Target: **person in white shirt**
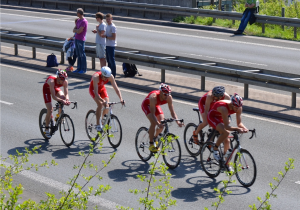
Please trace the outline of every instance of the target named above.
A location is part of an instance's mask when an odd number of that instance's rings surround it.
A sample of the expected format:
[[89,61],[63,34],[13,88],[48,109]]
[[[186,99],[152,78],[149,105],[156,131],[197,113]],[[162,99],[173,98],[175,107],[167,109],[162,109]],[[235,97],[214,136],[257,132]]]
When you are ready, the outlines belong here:
[[96,19],[99,24],[95,27],[97,28],[92,31],[95,35],[96,33],[96,41],[95,39],[96,45],[96,54],[100,61],[100,68],[103,68],[101,67],[106,66],[106,27],[107,27],[105,23],[103,21],[104,16],[101,12],[97,12],[96,15]]
[[116,31],[117,31],[116,27],[112,21],[113,20],[112,15],[108,13],[106,16],[107,27],[106,28],[106,57],[108,65],[108,66],[111,70],[114,77],[115,79],[116,75],[116,71],[115,56],[115,48],[117,45],[117,40]]

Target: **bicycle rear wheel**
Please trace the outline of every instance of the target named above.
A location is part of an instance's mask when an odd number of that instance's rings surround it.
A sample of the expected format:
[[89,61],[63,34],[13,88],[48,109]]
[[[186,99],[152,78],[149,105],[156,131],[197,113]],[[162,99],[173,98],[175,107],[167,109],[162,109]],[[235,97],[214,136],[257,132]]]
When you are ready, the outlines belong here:
[[71,146],[73,144],[75,136],[75,130],[73,122],[69,115],[65,114],[61,117],[59,124],[60,135],[63,142],[67,147]]
[[95,126],[96,126],[96,114],[94,110],[89,110],[86,116],[85,121],[85,127],[87,135],[90,140],[94,142],[98,137],[98,133]]
[[181,148],[178,139],[176,139],[174,134],[169,134],[166,136],[165,143],[162,145],[165,145],[165,149],[163,153],[163,157],[164,161],[166,164],[170,169],[174,169],[179,165],[181,158]]
[[236,168],[236,176],[239,182],[245,187],[249,187],[253,185],[256,179],[256,172],[257,174],[256,164],[253,157],[252,156],[247,150],[243,149],[241,149],[240,154],[240,159],[238,154],[236,154],[234,161]]
[[197,128],[197,125],[193,123],[189,123],[185,128],[184,133],[184,143],[187,150],[190,155],[194,157],[199,155],[201,150],[200,141],[199,144],[194,143],[193,138],[193,130],[194,132]]
[[[47,112],[47,110],[48,109],[44,108],[40,111],[39,120],[39,125],[40,131],[43,137],[47,140],[51,139],[49,138],[48,138],[45,136],[45,132],[46,124],[45,120]],[[51,129],[51,128],[53,125],[53,123],[51,119],[49,125],[50,131]]]
[[150,144],[148,143],[150,142],[149,139],[148,129],[145,127],[140,127],[136,134],[135,142],[135,146],[137,153],[139,157],[142,161],[147,161],[151,158],[152,154],[150,150],[149,149]]
[[206,142],[202,147],[200,154],[200,158],[201,166],[204,171],[208,176],[212,178],[216,177],[220,174],[221,168],[219,161],[215,160],[212,153],[210,147],[211,149],[214,145],[214,143],[212,142]]
[[[107,131],[108,135],[108,140],[110,144],[113,148],[117,148],[120,144],[122,140],[122,128],[119,120],[116,115],[111,115],[111,116],[108,122],[109,128]],[[111,133],[114,136],[110,136]]]

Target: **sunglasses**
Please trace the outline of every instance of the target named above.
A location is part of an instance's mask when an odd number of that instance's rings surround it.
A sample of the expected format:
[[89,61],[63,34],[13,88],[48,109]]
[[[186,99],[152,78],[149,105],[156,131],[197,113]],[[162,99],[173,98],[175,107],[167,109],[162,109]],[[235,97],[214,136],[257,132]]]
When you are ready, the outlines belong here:
[[168,93],[163,93],[163,95],[168,96],[170,95],[170,93],[166,94]]

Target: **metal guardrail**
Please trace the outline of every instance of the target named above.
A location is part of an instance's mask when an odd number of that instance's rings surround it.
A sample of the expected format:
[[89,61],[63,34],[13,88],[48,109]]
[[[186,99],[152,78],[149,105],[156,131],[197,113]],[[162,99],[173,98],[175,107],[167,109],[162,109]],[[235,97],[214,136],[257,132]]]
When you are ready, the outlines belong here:
[[[243,14],[235,12],[230,12],[214,10],[209,10],[194,8],[180,7],[163,5],[147,4],[143,3],[127,2],[120,1],[98,0],[96,1],[90,0],[70,1],[64,0],[25,0],[32,6],[33,2],[41,2],[43,7],[45,7],[45,3],[49,3],[54,4],[57,10],[59,4],[68,5],[69,10],[71,10],[71,6],[76,6],[85,8],[87,6],[97,7],[98,11],[101,11],[101,8],[110,8],[113,15],[115,10],[116,9],[125,10],[128,17],[131,10],[135,11],[143,12],[143,17],[145,17],[146,12],[157,13],[159,14],[160,19],[162,19],[162,14],[166,14],[178,16],[197,16],[210,17],[222,19],[240,20]],[[296,18],[290,18],[280,17],[261,15],[256,15],[257,19],[255,22],[262,23],[262,33],[266,32],[265,31],[265,24],[269,24],[282,25],[287,26],[294,27],[294,37],[297,38],[297,27],[300,27],[300,19]],[[17,0],[19,6],[22,1],[26,1],[24,0]],[[12,0],[6,0],[7,5]],[[15,2],[16,0],[12,1]]]
[[[291,92],[292,94],[291,107],[296,108],[296,93],[300,93],[300,75],[261,69],[251,68],[243,66],[229,64],[209,61],[185,57],[157,53],[126,48],[117,47],[115,54],[116,60],[120,62],[133,63],[138,65],[151,67],[161,69],[161,82],[165,82],[165,70],[188,73],[189,74],[201,76],[201,90],[205,90],[205,78],[208,77],[230,81],[244,83],[244,98],[247,99],[249,91],[249,85],[253,85],[263,87]],[[61,52],[61,63],[64,64],[64,52],[61,50],[65,39],[41,35],[25,33],[16,31],[10,31],[0,30],[1,42],[5,42],[14,44],[15,52],[16,56],[18,53],[18,45],[22,45],[32,47],[32,57],[36,59],[36,48],[46,49]],[[92,57],[92,68],[95,69],[95,62],[96,52],[94,43],[86,43],[85,51],[87,56]]]

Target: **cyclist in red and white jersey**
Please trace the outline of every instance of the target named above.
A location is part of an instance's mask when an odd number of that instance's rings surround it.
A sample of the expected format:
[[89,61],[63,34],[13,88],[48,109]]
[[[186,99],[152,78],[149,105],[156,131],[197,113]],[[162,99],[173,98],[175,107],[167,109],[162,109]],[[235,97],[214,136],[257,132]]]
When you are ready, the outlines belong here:
[[[249,131],[248,130],[243,124],[241,119],[243,100],[239,95],[235,93],[231,98],[230,100],[222,100],[215,103],[214,104],[210,110],[207,118],[209,125],[215,129],[220,133],[220,135],[214,147],[212,150],[214,153],[214,158],[217,160],[221,159],[220,158],[218,150],[219,145],[224,142],[224,155],[228,149],[229,149],[230,144],[230,140],[228,138],[230,131],[237,131],[241,133],[245,133]],[[236,117],[237,127],[233,127],[229,125],[229,115],[236,113]]]
[[[149,134],[150,144],[149,150],[152,152],[156,152],[160,149],[155,147],[153,142],[155,138],[157,138],[158,134],[162,132],[164,127],[161,123],[161,120],[165,119],[164,118],[164,114],[160,106],[167,103],[172,117],[177,120],[177,116],[174,110],[171,93],[171,88],[167,85],[163,83],[161,83],[159,90],[157,90],[151,91],[141,104],[142,109],[150,122]],[[177,124],[181,127],[183,125],[181,122],[177,121],[176,120]],[[156,133],[155,130],[155,126],[157,126]]]
[[[43,94],[44,100],[47,110],[46,119],[45,117],[46,124],[45,135],[47,138],[51,138],[50,132],[49,129],[49,124],[52,116],[53,119],[53,117],[52,113],[53,109],[51,99],[52,98],[57,101],[63,103],[64,105],[68,105],[70,104],[68,92],[68,81],[66,80],[68,76],[65,70],[61,70],[59,69],[56,74],[55,76],[49,76],[46,80],[43,86]],[[64,86],[64,94],[61,90],[60,87]],[[61,113],[61,109],[59,109],[59,114]]]
[[[122,98],[121,93],[115,81],[114,77],[111,73],[111,69],[107,66],[103,66],[100,71],[93,74],[90,84],[89,88],[89,92],[92,97],[96,103],[97,104],[96,115],[96,130],[102,132],[102,123],[100,123],[101,113],[102,107],[108,107],[109,98],[106,89],[104,85],[110,82],[115,91],[123,105],[125,104],[124,100]],[[103,112],[103,116],[108,113],[108,109],[104,109]]]
[[229,100],[230,98],[229,93],[228,95],[225,91],[225,87],[221,86],[216,86],[210,91],[209,91],[201,97],[198,103],[199,110],[201,114],[203,120],[201,124],[200,123],[195,131],[193,131],[193,139],[195,144],[199,144],[198,134],[204,127],[208,125],[207,118],[207,116],[208,112],[215,102],[219,101],[220,100],[225,100],[223,99]]

